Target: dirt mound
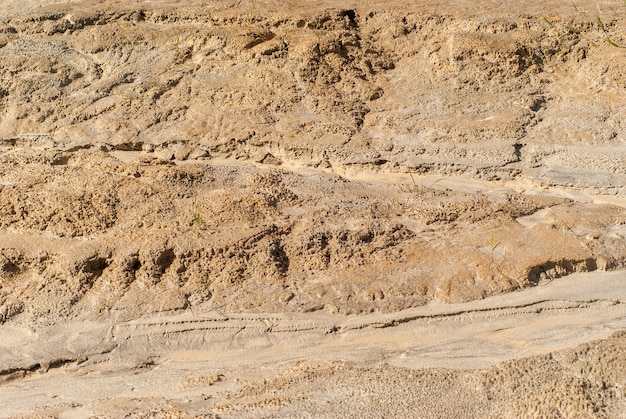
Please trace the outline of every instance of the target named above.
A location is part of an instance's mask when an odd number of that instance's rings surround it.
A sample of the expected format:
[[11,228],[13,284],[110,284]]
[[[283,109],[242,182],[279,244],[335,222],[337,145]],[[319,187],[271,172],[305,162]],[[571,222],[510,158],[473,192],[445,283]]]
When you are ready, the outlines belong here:
[[[2,175],[0,225],[4,232],[2,289],[6,320],[24,310],[31,319],[130,310],[129,316],[209,302],[226,310],[363,312],[397,310],[434,300],[464,301],[519,288],[571,272],[624,267],[623,208],[588,205],[569,192],[526,193],[527,184],[623,196],[623,145],[620,50],[602,43],[584,12],[563,19],[513,15],[484,20],[463,13],[423,14],[419,10],[295,8],[286,4],[276,9],[249,4],[177,5],[165,3],[121,6],[82,2],[18,9],[9,4],[1,32]],[[460,173],[475,179],[510,180],[509,188],[456,182]],[[575,93],[582,87],[595,90],[593,95]],[[518,220],[531,217],[525,228]],[[618,25],[610,33],[618,40]]]
[[[4,322],[22,311],[30,321],[40,318],[55,319],[80,315],[99,318],[112,311],[125,317],[204,305],[228,311],[252,311],[256,312],[324,310],[345,313],[400,310],[433,300],[459,302],[533,285],[541,281],[579,271],[608,270],[624,267],[626,250],[623,238],[623,208],[585,204],[558,197],[523,194],[506,188],[499,192],[467,192],[446,187],[446,179],[424,187],[406,178],[388,182],[359,182],[321,173],[305,175],[279,169],[200,163],[180,165],[137,151],[134,162],[116,160],[111,152],[87,150],[67,152],[23,150],[15,147],[5,153],[0,218],[4,229],[2,254],[2,296],[7,305]],[[30,158],[32,162],[20,165],[18,161]]]
[[[112,6],[95,2],[80,2],[27,10],[5,18],[2,30],[2,118],[0,129],[4,138],[19,138],[34,134],[49,135],[49,143],[78,146],[108,143],[120,147],[144,144],[159,146],[184,143],[205,149],[211,156],[339,168],[353,167],[395,172],[406,170],[444,174],[466,173],[485,179],[531,178],[546,184],[586,187],[594,191],[624,194],[623,101],[619,100],[624,78],[621,50],[605,43],[592,15],[583,5],[560,16],[501,16],[483,19],[456,12],[436,14],[410,10],[325,9],[323,5],[302,9],[288,5],[271,7],[248,3],[200,5],[167,4]],[[605,18],[614,42],[623,42],[618,13]]]

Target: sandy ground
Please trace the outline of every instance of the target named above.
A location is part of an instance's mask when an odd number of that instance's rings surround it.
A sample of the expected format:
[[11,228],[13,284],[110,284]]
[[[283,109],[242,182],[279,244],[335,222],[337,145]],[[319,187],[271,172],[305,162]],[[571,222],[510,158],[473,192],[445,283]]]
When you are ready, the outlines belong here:
[[14,372],[0,394],[5,415],[20,415],[33,409],[44,415],[64,417],[115,417],[127,414],[157,416],[162,413],[213,414],[221,417],[378,416],[428,417],[439,416],[472,417],[533,416],[538,414],[573,416],[618,416],[623,413],[626,370],[625,332],[619,332],[626,325],[626,277],[622,272],[577,274],[528,290],[461,304],[433,304],[393,313],[352,316],[322,314],[237,314],[185,312],[175,315],[158,315],[125,322],[70,322],[35,332],[22,328],[4,328],[2,358]]
[[0,417],[626,417],[626,54],[626,7],[621,2],[457,2],[195,1],[5,1],[0,3]]

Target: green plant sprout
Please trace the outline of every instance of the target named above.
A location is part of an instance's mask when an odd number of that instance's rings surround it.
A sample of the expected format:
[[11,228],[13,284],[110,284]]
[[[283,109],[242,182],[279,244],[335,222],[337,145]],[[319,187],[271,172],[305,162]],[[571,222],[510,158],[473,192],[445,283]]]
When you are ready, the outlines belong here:
[[499,246],[500,242],[496,243],[495,238],[495,232],[493,229],[491,232],[491,247],[490,245],[491,251],[491,259],[494,260],[494,253],[498,246]]
[[197,193],[195,193],[194,192],[192,205],[193,209],[193,225],[198,228],[203,230],[206,226],[206,224],[202,216],[199,205],[197,203]]
[[[612,39],[607,28],[600,15],[601,12],[599,3],[597,3],[598,13],[596,17],[596,23],[598,27],[602,32],[604,40],[610,45],[619,48],[625,48],[625,46],[619,44]],[[577,6],[573,1],[572,5],[577,13],[584,15],[585,13],[580,9]],[[553,28],[555,24],[545,17],[542,18]],[[615,13],[618,13],[615,9],[609,6],[610,10]],[[626,7],[626,0],[622,0],[623,4],[622,7]]]
[[602,20],[600,16],[597,16],[597,23],[604,35],[604,40],[609,44],[615,47],[622,48],[624,48],[623,47],[612,40],[605,25]]
[[543,20],[549,24],[549,25],[552,29],[556,29],[556,28],[553,22],[545,16],[542,16]]
[[130,42],[131,39],[130,38],[127,33],[127,24],[125,23],[121,23],[118,21],[117,20],[116,24],[119,31],[123,38]]
[[193,221],[195,226],[198,228],[203,229],[205,225],[200,213],[196,207],[194,214],[194,218]]

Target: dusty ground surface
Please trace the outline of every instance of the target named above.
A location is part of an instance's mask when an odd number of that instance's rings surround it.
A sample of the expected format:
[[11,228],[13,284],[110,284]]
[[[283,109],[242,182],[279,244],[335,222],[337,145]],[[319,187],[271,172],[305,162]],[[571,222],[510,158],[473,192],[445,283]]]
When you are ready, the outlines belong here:
[[279,417],[324,416],[503,417],[536,416],[625,417],[626,370],[626,48],[626,7],[619,2],[441,2],[211,1],[0,1],[0,381],[0,417],[145,417],[162,416]]

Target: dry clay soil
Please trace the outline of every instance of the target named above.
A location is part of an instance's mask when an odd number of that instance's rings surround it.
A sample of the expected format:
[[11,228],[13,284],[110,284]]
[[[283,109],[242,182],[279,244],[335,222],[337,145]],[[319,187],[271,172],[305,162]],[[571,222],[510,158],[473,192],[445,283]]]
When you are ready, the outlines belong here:
[[358,2],[243,0],[222,1],[0,0],[0,417],[626,417],[626,48],[626,5],[619,1],[362,1]]

